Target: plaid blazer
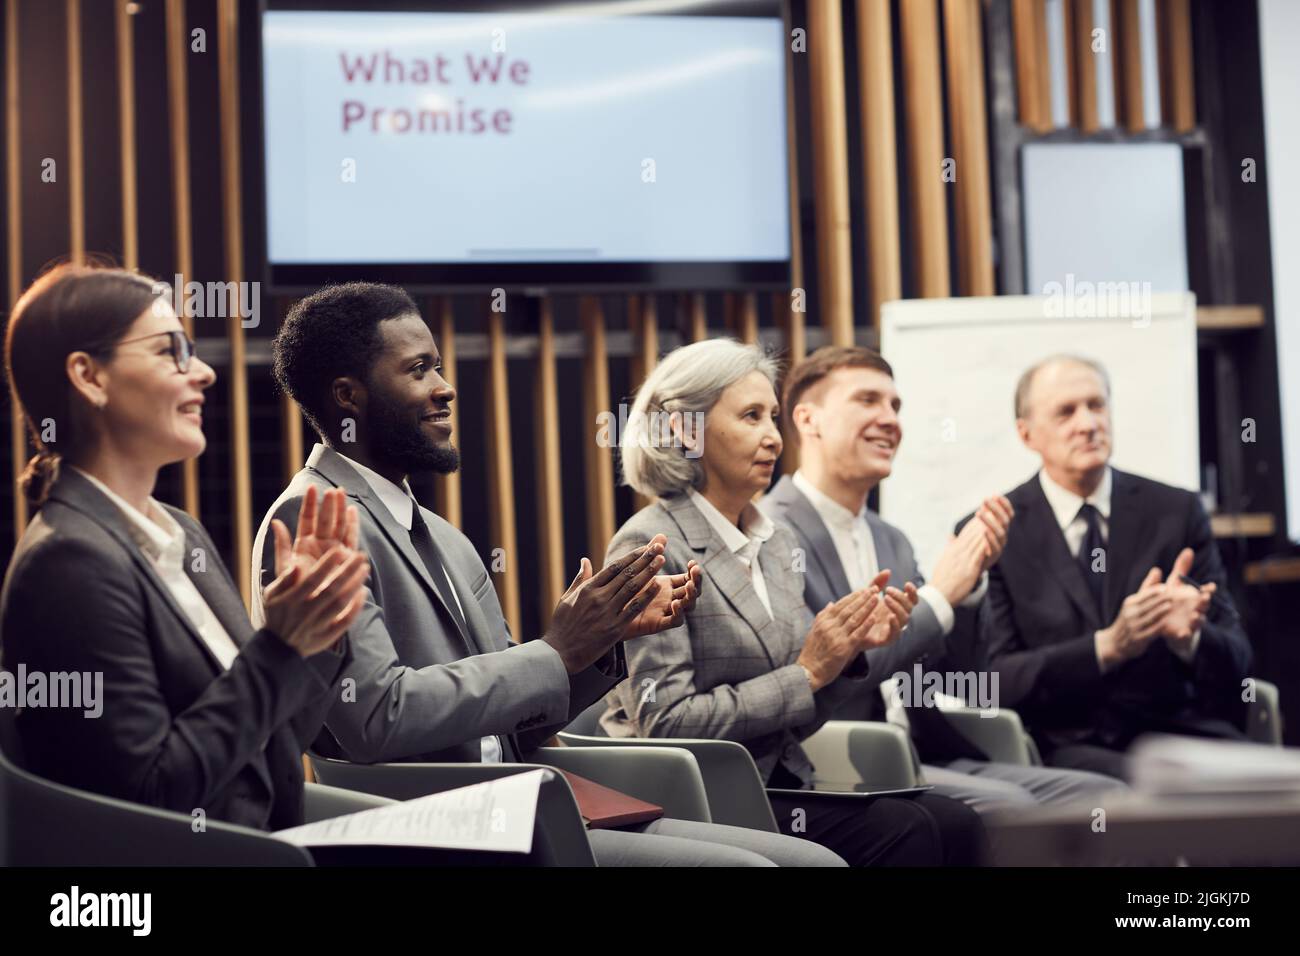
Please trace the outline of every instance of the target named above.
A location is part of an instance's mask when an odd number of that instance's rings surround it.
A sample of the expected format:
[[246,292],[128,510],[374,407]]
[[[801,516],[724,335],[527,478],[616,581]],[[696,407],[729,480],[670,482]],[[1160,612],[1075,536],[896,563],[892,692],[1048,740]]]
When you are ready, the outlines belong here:
[[748,569],[730,550],[685,493],[662,499],[634,515],[611,540],[606,560],[648,542],[656,533],[668,536],[663,574],[681,573],[693,558],[703,569],[703,585],[697,603],[681,626],[625,644],[629,678],[608,693],[600,725],[612,737],[665,737],[729,739],[748,747],[766,781],[779,762],[808,785],[813,768],[799,742],[814,733],[846,699],[866,691],[866,660],[861,656],[835,681],[813,694],[805,672],[796,663],[814,616],[804,602],[803,554],[790,530],[780,527],[760,548],[757,556],[772,608],[770,616],[755,592]]

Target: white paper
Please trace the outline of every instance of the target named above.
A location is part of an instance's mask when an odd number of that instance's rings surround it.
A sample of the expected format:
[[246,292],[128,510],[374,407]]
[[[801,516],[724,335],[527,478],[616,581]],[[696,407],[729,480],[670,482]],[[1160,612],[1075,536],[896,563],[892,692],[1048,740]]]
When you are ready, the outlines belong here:
[[551,771],[539,769],[275,832],[271,835],[299,846],[386,845],[526,853],[531,850],[540,784],[553,778]]

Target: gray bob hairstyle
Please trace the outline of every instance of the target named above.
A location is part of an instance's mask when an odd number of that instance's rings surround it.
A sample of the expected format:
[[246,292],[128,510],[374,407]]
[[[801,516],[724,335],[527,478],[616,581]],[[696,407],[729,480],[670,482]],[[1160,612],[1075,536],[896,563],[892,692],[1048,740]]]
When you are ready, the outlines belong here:
[[[757,346],[743,344],[733,339],[721,338],[697,342],[677,349],[665,356],[638,390],[619,442],[624,483],[646,497],[663,497],[702,487],[704,475],[701,459],[704,420],[725,389],[755,371],[761,372],[775,388],[778,371],[777,361]],[[669,422],[676,422],[688,438],[695,437],[694,447],[686,447]]]

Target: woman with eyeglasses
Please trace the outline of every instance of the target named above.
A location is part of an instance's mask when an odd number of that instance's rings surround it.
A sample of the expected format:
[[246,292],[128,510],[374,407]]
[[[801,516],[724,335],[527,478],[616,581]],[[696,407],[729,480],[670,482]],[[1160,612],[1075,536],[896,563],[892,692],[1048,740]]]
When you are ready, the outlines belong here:
[[[275,529],[277,578],[266,587],[267,627],[254,632],[239,594],[210,537],[194,518],[152,498],[159,468],[203,453],[202,396],[216,376],[197,356],[161,286],[129,271],[63,266],[38,279],[13,308],[6,339],[6,368],[37,451],[20,482],[36,514],[17,544],[0,596],[0,666],[43,676],[50,691],[39,704],[30,699],[15,721],[24,764],[34,773],[65,784],[127,800],[265,829],[293,826],[303,821],[302,754],[319,730],[348,654],[343,635],[362,607],[369,562],[356,547],[357,518],[340,493],[314,499],[294,541],[282,524]],[[87,692],[76,702],[55,698],[56,675],[78,675]]]

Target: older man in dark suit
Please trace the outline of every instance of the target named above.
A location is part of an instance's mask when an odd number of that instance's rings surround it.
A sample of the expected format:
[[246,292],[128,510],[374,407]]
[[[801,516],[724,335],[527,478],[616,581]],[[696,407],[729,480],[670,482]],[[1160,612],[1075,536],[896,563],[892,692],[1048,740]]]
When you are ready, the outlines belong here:
[[1149,731],[1244,739],[1245,681],[1252,651],[1230,596],[1208,518],[1196,494],[1111,468],[1110,384],[1103,368],[1092,360],[1056,355],[1037,364],[1023,374],[1016,393],[1017,428],[1023,443],[1042,457],[1043,470],[1007,495],[1016,511],[1002,556],[990,573],[989,593],[980,615],[980,630],[1000,675],[1004,703],[1020,712],[1048,764],[1089,769],[1123,778],[1127,772],[1124,752],[1135,737]]

